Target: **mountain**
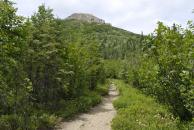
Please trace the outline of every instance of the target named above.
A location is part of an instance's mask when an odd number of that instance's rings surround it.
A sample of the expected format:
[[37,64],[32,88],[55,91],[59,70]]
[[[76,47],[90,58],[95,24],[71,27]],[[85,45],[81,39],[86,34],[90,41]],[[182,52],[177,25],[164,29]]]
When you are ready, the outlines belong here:
[[91,23],[94,22],[94,23],[105,24],[105,20],[104,20],[92,15],[93,14],[83,13],[75,13],[66,18],[69,19],[79,20]]
[[60,32],[59,39],[64,39],[65,42],[70,43],[77,43],[88,44],[96,42],[101,48],[102,53],[104,58],[107,59],[115,59],[119,58],[124,59],[122,58],[126,57],[127,52],[131,53],[130,52],[138,48],[141,39],[141,35],[118,28],[114,27],[109,24],[100,24],[96,22],[88,22],[88,20],[84,20],[81,18],[86,18],[86,16],[96,17],[92,15],[88,15],[82,14],[84,15],[79,15],[75,13],[65,19],[58,19],[57,22],[58,27]]

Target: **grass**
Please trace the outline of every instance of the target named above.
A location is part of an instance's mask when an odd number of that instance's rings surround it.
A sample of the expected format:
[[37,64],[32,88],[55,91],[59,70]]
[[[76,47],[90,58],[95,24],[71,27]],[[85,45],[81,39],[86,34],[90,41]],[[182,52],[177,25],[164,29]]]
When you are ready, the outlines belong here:
[[98,84],[94,91],[86,90],[84,90],[84,94],[82,96],[69,100],[63,100],[59,101],[59,106],[57,110],[56,111],[40,110],[34,110],[34,112],[28,119],[28,124],[24,124],[24,119],[22,115],[19,117],[20,116],[10,115],[4,115],[0,116],[0,130],[22,130],[26,129],[31,130],[51,130],[55,129],[55,126],[62,120],[60,119],[66,120],[71,118],[75,115],[79,113],[86,112],[96,105],[100,103],[101,101],[102,96],[104,96],[108,94],[109,80],[108,80],[103,84]]
[[109,80],[108,78],[104,84],[98,84],[94,91],[99,94],[99,95],[104,96],[108,95],[110,82],[110,78]]
[[177,119],[175,119],[165,106],[158,103],[152,98],[147,96],[143,94],[138,90],[124,83],[123,81],[119,80],[113,80],[113,81],[116,85],[118,88],[120,93],[120,97],[116,100],[113,103],[113,104],[117,111],[117,116],[113,119],[112,124],[112,129],[115,130],[180,130],[189,130],[189,128],[184,125],[181,125]]
[[86,112],[96,105],[100,103],[101,101],[102,96],[104,96],[108,94],[109,80],[108,80],[103,84],[98,84],[94,91],[90,91],[88,90],[84,95],[80,96],[80,97],[73,100],[65,101],[67,100],[61,101],[60,105],[61,104],[63,104],[64,107],[61,107],[61,111],[60,109],[57,113],[58,117],[59,116],[63,118],[63,119],[67,119],[71,118],[75,115],[79,113]]
[[101,96],[95,92],[91,92],[89,93],[84,95],[80,97],[73,100],[71,100],[65,101],[67,100],[61,101],[60,105],[61,103],[62,105],[61,109],[57,112],[58,113],[56,114],[64,119],[68,119],[72,117],[76,114],[81,112],[85,112],[89,110],[92,107],[96,105],[101,102]]

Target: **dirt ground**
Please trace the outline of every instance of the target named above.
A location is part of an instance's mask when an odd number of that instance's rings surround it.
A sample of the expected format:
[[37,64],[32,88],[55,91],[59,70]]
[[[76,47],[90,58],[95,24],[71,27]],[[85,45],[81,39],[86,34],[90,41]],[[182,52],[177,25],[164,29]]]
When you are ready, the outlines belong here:
[[102,103],[101,103],[95,107],[91,109],[91,111],[87,113],[82,114],[78,116],[74,119],[66,122],[62,122],[59,126],[59,129],[57,130],[111,130],[111,122],[116,113],[116,111],[113,106],[112,104],[113,100],[115,100],[118,96],[118,92],[114,84],[111,84],[109,90],[109,95],[103,98]]

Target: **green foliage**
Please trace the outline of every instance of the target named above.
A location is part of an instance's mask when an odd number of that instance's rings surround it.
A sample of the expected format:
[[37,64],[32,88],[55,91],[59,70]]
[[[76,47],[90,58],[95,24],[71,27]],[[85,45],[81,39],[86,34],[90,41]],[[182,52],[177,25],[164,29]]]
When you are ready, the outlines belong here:
[[44,114],[39,117],[38,118],[38,126],[37,130],[50,130],[54,128],[56,124],[57,120],[57,117],[53,115]]
[[108,80],[106,80],[105,83],[101,84],[101,83],[98,84],[94,91],[88,90],[86,92],[85,90],[83,95],[77,98],[72,100],[73,99],[67,100],[61,100],[59,104],[61,105],[60,110],[58,110],[57,114],[65,119],[69,119],[70,118],[74,115],[80,112],[85,112],[89,110],[92,107],[100,103],[101,99],[101,96],[99,95],[103,95],[104,96],[108,94],[108,87],[110,83],[110,81]]
[[101,96],[105,96],[108,95],[109,90],[110,80],[106,80],[105,83],[101,84],[101,83],[97,85],[96,89],[95,87],[95,92],[99,93]]
[[193,47],[194,39],[193,30],[193,26],[190,21],[188,29],[184,29],[177,25],[175,25],[171,28],[166,26],[159,22],[158,27],[153,35],[148,36],[144,41],[144,43],[141,54],[141,59],[139,59],[139,64],[136,69],[133,69],[133,74],[132,79],[133,85],[140,89],[145,93],[153,96],[161,102],[168,105],[173,114],[178,117],[182,120],[191,121],[194,115],[193,106],[194,89],[193,86]]
[[[147,94],[153,96],[161,102],[169,106],[175,116],[179,116],[181,120],[192,120],[194,112],[193,97],[194,93],[193,84],[194,84],[193,63],[194,24],[189,20],[187,29],[183,29],[179,26],[175,25],[171,28],[167,27],[160,23],[154,34],[146,37],[136,34],[104,24],[89,23],[81,21],[56,19],[52,13],[52,9],[48,8],[43,5],[39,6],[38,11],[28,19],[17,15],[13,3],[8,0],[1,0],[0,3],[0,97],[0,129],[15,130],[26,129],[30,130],[39,129],[52,129],[56,121],[56,115],[66,118],[71,116],[79,112],[87,111],[91,107],[99,103],[101,99],[100,95],[106,95],[108,92],[108,83],[105,78],[112,78],[123,79],[127,83],[133,83],[134,86],[140,89]],[[130,106],[127,95],[120,100],[115,102],[115,106],[124,108]],[[135,111],[142,112],[135,106],[129,111],[124,109],[122,113],[132,114],[131,112]],[[144,110],[148,113],[144,120],[151,119],[150,115],[154,116],[151,109]],[[168,123],[164,126],[159,124],[150,127],[168,128]],[[166,109],[156,106],[161,112],[166,113]],[[154,101],[146,101],[155,107]],[[141,102],[142,97],[133,96]],[[160,118],[149,122],[157,123],[154,121],[161,121]],[[171,121],[168,113],[166,121]]]
[[71,100],[65,101],[67,100],[61,100],[60,103],[61,106],[59,111],[58,109],[57,115],[58,115],[64,118],[65,119],[71,118],[74,115],[81,112],[85,112],[87,111],[93,106],[98,105],[96,104],[100,103],[101,99],[100,95],[95,92],[90,92],[92,91],[88,92],[82,96],[81,96],[78,98]]
[[100,47],[101,55],[102,55],[104,59],[123,59],[132,51],[137,48],[139,48],[139,46],[141,39],[140,35],[117,28],[111,26],[111,25],[104,24],[106,25],[93,23],[89,24],[86,22],[75,20],[64,20],[58,19],[57,22],[59,28],[62,33],[58,36],[62,38],[67,44],[69,40],[70,41],[74,43],[82,41],[81,42],[82,44],[86,44],[88,40],[89,41],[96,41]]
[[122,78],[122,73],[124,66],[123,64],[125,63],[121,60],[117,60],[111,59],[109,60],[105,60],[105,65],[104,63],[105,67],[105,73],[107,78],[116,78],[114,79]]
[[[51,129],[54,127],[56,120],[55,114],[61,115],[65,118],[73,115],[74,113],[86,111],[91,107],[99,103],[101,99],[100,95],[105,94],[107,90],[98,86],[98,84],[104,84],[106,79],[104,71],[104,63],[100,48],[98,41],[86,39],[82,39],[81,35],[77,36],[75,41],[71,39],[66,35],[63,34],[63,31],[52,13],[52,9],[47,8],[43,5],[39,6],[38,10],[31,18],[26,19],[16,15],[16,10],[10,1],[0,1],[0,8],[1,12],[0,17],[0,84],[0,126],[2,129],[13,130],[27,129],[31,130],[38,129]],[[65,110],[65,112],[58,114],[61,109]],[[72,35],[77,31],[73,30],[71,34]]]
[[168,130],[187,129],[190,127],[188,126],[179,124],[179,123],[174,117],[168,110],[164,105],[159,104],[152,98],[144,95],[139,91],[137,89],[133,88],[126,84],[122,81],[116,80],[112,81],[115,83],[118,88],[120,93],[120,97],[116,100],[114,102],[114,106],[117,110],[118,112],[116,116],[113,120],[112,122],[112,126],[113,130],[138,130],[140,129],[145,130],[149,129],[150,130],[161,130],[163,129]]

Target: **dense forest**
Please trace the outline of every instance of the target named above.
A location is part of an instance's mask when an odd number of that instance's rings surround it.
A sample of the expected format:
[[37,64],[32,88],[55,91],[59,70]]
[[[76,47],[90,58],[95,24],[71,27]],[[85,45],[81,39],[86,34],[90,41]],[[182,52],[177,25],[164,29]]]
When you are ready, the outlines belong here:
[[[36,12],[29,18],[18,16],[12,2],[7,0],[0,0],[0,99],[0,130],[49,130],[54,128],[60,117],[66,120],[79,112],[84,112],[101,101],[101,96],[108,94],[109,78],[122,80],[127,84],[131,85],[145,95],[151,96],[159,103],[165,105],[172,115],[173,118],[167,118],[171,121],[176,120],[176,125],[176,129],[194,129],[194,24],[189,20],[187,28],[183,28],[179,25],[174,24],[172,27],[165,26],[162,22],[158,22],[158,26],[154,33],[146,36],[137,34],[120,29],[107,24],[89,23],[82,21],[55,18],[51,9],[41,5]],[[117,130],[120,126],[115,119],[112,126]],[[122,130],[128,130],[127,122],[125,123]],[[170,126],[168,127],[157,126],[158,129],[167,128],[175,128]],[[123,121],[129,120],[126,117]],[[123,90],[126,88],[119,88]],[[164,114],[161,118],[165,117]]]

